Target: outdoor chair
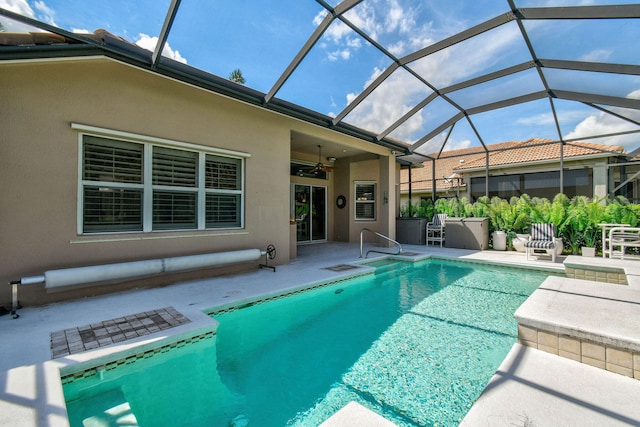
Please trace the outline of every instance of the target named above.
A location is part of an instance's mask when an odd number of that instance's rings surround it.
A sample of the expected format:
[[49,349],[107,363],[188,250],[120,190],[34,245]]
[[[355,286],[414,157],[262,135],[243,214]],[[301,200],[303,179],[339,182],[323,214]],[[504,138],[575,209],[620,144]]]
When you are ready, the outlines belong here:
[[[627,248],[640,248],[640,228],[623,226],[625,227],[614,227],[609,230],[608,238],[603,241],[603,251],[606,251],[609,258],[618,258],[622,259],[629,258],[638,258],[637,254],[635,255],[631,255],[627,254]],[[619,248],[618,252],[615,248]]]
[[432,221],[426,224],[426,244],[439,242],[442,248],[445,237],[445,221],[447,217],[447,214],[434,214]]
[[556,228],[554,224],[535,223],[531,225],[531,235],[529,240],[524,243],[528,261],[530,258],[531,254],[535,253],[535,250],[542,250],[551,251],[552,262],[555,262],[556,256],[556,242],[554,239],[556,235]]

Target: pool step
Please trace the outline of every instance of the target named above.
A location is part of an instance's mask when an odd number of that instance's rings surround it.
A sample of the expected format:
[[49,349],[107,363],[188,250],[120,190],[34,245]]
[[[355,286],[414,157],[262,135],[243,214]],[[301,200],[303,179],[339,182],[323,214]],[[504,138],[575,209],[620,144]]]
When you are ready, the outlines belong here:
[[[136,427],[139,425],[137,419],[123,393],[118,387],[96,395],[92,397],[83,399],[82,404],[78,403],[78,413],[74,419],[76,422],[80,421],[84,427],[98,427],[111,426],[115,427],[119,426]],[[74,401],[69,403],[74,406]]]
[[640,304],[640,291],[624,286],[551,276],[522,304],[515,314],[518,325],[519,342],[524,345],[636,379],[640,379],[640,316],[638,316]]
[[412,264],[405,261],[400,261],[392,259],[384,259],[382,260],[376,261],[366,264],[367,266],[375,268],[375,274],[380,274],[392,271],[397,271],[397,270],[410,268]]

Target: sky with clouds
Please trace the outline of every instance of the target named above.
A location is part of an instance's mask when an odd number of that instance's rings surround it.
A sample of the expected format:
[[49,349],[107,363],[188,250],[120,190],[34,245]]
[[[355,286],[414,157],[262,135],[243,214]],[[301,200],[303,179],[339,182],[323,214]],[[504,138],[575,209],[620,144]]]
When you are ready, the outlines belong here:
[[[336,116],[372,82],[392,64],[392,60],[369,42],[377,43],[390,55],[398,59],[509,11],[507,0],[448,0],[444,9],[442,0],[366,0],[344,14],[346,18],[370,37],[368,41],[343,22],[335,20],[276,94],[280,98],[330,116]],[[235,69],[240,69],[249,87],[267,93],[328,12],[313,0],[271,0],[224,2],[191,0],[182,2],[163,52],[165,56],[226,78]],[[532,60],[517,23],[511,22],[460,43],[409,63],[409,70],[398,69],[344,118],[347,122],[379,134],[434,92],[425,82],[440,90],[460,82]],[[83,0],[0,0],[0,7],[72,32],[91,32],[101,28],[149,50],[155,48],[170,0],[116,0],[89,3]],[[547,21],[523,21],[535,53],[540,58],[639,65],[640,59],[640,20]],[[557,139],[558,135],[548,98],[476,114],[457,122],[451,132],[446,150],[479,145],[476,130],[487,144],[535,137]],[[640,76],[544,69],[545,76],[551,88],[640,99]],[[554,105],[564,139],[638,130],[637,125],[581,103],[557,100]],[[543,90],[543,86],[534,68],[472,87],[446,93],[454,103],[467,108]],[[416,142],[459,112],[451,103],[439,97],[388,135],[407,142]],[[626,3],[622,0],[515,0],[517,7]],[[619,144],[630,150],[640,147],[640,133],[588,140],[596,143]],[[424,153],[437,151],[449,128],[419,148]],[[35,31],[26,25],[0,17],[4,31]],[[640,121],[640,111],[609,108],[622,115]]]

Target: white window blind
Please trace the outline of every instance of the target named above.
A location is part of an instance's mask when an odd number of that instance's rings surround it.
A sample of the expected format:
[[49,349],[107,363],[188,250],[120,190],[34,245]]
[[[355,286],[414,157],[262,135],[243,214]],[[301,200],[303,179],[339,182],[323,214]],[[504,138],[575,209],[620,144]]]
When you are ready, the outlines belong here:
[[83,229],[87,232],[135,231],[142,231],[143,157],[143,146],[139,144],[117,141],[98,137],[86,136],[83,153],[83,178],[85,182],[83,197]]
[[196,187],[197,179],[198,153],[188,151],[158,147],[153,147],[153,160],[152,173],[154,185],[163,185],[181,187]]
[[142,184],[143,164],[142,166],[143,150],[143,146],[140,144],[117,141],[108,139],[90,136],[85,136],[84,151],[84,178],[85,180]]
[[160,147],[153,147],[152,175],[154,188],[153,193],[153,230],[192,229],[197,228],[197,195],[196,190],[198,174],[198,153],[189,151]]
[[239,227],[241,218],[242,172],[241,167],[242,161],[239,159],[229,158],[221,156],[207,155],[205,163],[205,172],[206,202],[205,206],[206,228],[213,228]]
[[241,159],[226,158],[221,156],[207,155],[206,158],[206,172],[205,176],[206,182],[206,188],[212,189],[231,190],[241,190]]
[[[243,205],[244,191],[243,173],[244,159],[185,149],[112,139],[83,134],[81,148],[81,211],[82,233],[90,233],[223,228],[239,228],[243,226]],[[145,156],[152,157],[145,162]]]
[[376,191],[376,183],[368,182],[355,182],[355,220],[376,220],[376,203],[375,199]]

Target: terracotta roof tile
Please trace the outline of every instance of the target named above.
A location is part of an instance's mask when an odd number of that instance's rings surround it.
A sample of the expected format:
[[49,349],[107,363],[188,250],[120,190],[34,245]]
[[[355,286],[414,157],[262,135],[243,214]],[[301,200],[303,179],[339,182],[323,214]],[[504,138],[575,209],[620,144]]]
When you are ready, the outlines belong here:
[[[547,139],[533,138],[526,141],[512,141],[488,145],[487,148],[490,152],[489,159],[489,166],[509,165],[557,159],[561,158],[559,144]],[[443,190],[456,187],[457,180],[446,182],[443,178],[455,177],[469,169],[484,168],[486,160],[482,146],[443,152],[440,157],[435,163],[435,176],[437,180],[436,185],[438,189]],[[611,146],[581,142],[565,143],[564,150],[564,157],[568,158],[584,156],[600,155],[623,154],[624,150],[622,146]],[[425,161],[420,168],[412,168],[411,172],[412,184],[412,191],[431,191],[432,185],[432,161]],[[409,178],[407,169],[401,169],[401,192],[407,192]],[[436,157],[438,153],[433,153],[428,156]],[[467,184],[462,183],[462,188]]]
[[[502,148],[498,148],[499,151],[490,153],[489,158],[489,165],[493,166],[508,165],[558,159],[560,158],[560,147],[559,143],[547,139],[533,138],[526,141],[517,143],[507,151]],[[563,152],[564,158],[598,155],[610,155],[613,153],[622,154],[624,150],[619,146],[611,146],[581,142],[565,143]],[[471,169],[485,167],[485,160],[484,155],[472,161],[456,167],[455,170],[460,171],[467,169]],[[496,151],[496,147],[492,145],[488,147],[490,151]]]

